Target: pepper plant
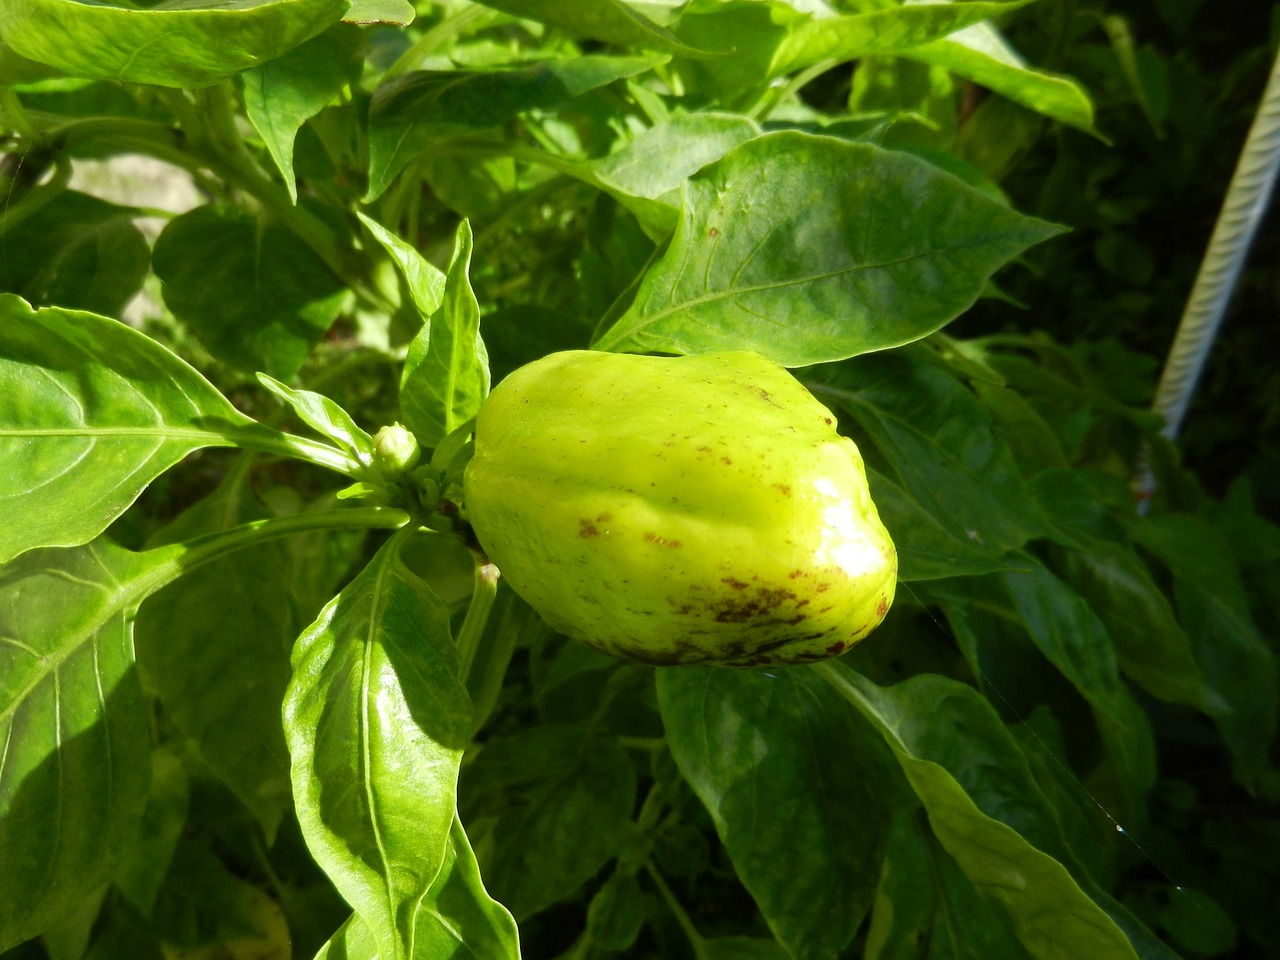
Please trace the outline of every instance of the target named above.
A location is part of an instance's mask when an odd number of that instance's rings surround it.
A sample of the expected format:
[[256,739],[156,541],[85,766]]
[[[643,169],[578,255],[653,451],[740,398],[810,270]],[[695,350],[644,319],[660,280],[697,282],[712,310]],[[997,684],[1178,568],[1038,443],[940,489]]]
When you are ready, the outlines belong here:
[[[893,0],[498,0],[434,3],[399,0],[7,0],[0,16],[0,937],[3,957],[605,958],[1166,958],[1276,949],[1264,891],[1275,888],[1275,626],[1280,532],[1256,513],[1246,483],[1212,499],[1107,372],[1142,366],[1115,346],[1055,342],[1034,329],[965,338],[947,324],[1009,298],[1002,277],[1035,291],[1034,267],[1064,228],[1019,210],[998,182],[1020,149],[1065,128],[1106,143],[1080,84],[1026,63],[1007,38],[1026,0],[899,4]],[[816,665],[657,665],[614,657],[559,634],[508,583],[469,523],[467,467],[490,386],[549,353],[590,349],[629,378],[622,354],[756,354],[789,370],[783,413],[825,409],[865,460],[871,498],[897,550],[896,600],[876,632]],[[789,459],[728,388],[674,378],[671,435],[710,408],[746,451]],[[645,483],[628,457],[565,454],[564,473],[609,491]],[[103,181],[143,166],[187,200],[142,200]],[[1127,481],[1141,450],[1159,478],[1159,495],[1140,515]],[[571,553],[581,579],[595,560],[584,540],[537,562],[554,585]],[[597,428],[587,395],[554,415],[565,437]],[[497,521],[513,566],[529,577],[519,534]],[[1200,810],[1201,799],[1256,811],[1241,820]],[[695,485],[699,449],[672,453]],[[635,590],[663,592],[661,564]],[[682,516],[682,537],[716,527]],[[575,517],[581,484],[556,506]],[[657,425],[641,396],[634,423]]]

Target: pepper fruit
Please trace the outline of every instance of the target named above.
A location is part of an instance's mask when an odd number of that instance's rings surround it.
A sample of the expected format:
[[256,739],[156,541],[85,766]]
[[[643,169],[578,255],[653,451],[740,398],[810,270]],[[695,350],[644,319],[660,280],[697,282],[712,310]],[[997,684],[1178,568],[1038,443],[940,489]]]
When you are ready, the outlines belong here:
[[465,511],[480,545],[517,592],[557,631],[613,655],[654,664],[710,663],[749,666],[811,662],[841,654],[881,623],[895,595],[897,554],[869,496],[862,459],[853,441],[837,434],[833,415],[784,369],[756,353],[738,352],[671,358],[572,350],[553,354],[519,369],[499,384],[480,409],[474,432],[475,450],[464,476]]

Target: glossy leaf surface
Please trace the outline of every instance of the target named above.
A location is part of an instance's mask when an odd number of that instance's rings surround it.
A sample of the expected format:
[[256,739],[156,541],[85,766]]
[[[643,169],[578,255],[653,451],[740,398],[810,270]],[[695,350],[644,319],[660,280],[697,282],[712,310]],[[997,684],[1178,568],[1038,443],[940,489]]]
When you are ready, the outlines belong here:
[[339,20],[347,0],[195,0],[158,9],[142,9],[122,3],[89,3],[78,0],[8,0],[0,12],[0,37],[25,57],[53,66],[70,75],[174,87],[203,87],[283,53]]
[[112,868],[134,836],[145,806],[150,775],[150,745],[146,705],[134,663],[132,620],[138,604],[171,575],[175,547],[167,553],[138,555],[101,540],[83,547],[32,551],[0,570],[0,741],[5,744],[0,765],[0,904],[0,951],[38,934],[109,878]]
[[18,297],[0,296],[0,425],[0,459],[7,467],[0,475],[0,514],[23,518],[23,522],[0,525],[0,562],[37,546],[68,546],[90,541],[133,502],[146,485],[193,450],[206,446],[231,445],[235,434],[252,424],[194,369],[145,336],[119,322],[91,314],[52,308],[33,311]]
[[829,957],[848,946],[870,906],[894,784],[891,764],[874,736],[816,676],[799,669],[741,671],[701,667],[661,669],[658,676],[659,700],[671,750],[680,768],[706,806],[744,884],[750,890],[775,935],[795,958]]
[[430,898],[450,848],[458,768],[469,734],[471,702],[460,679],[449,628],[448,611],[430,589],[400,562],[398,540],[393,538],[297,640],[284,714],[298,817],[312,853],[372,933],[383,958],[413,957],[419,912],[440,909]]
[[489,374],[487,358],[479,328],[479,306],[468,277],[473,243],[469,224],[464,221],[458,228],[453,256],[440,298],[439,308],[428,318],[410,346],[402,372],[400,387],[401,412],[404,423],[424,447],[435,447],[460,425],[475,416],[489,390]]
[[[752,139],[688,180],[681,220],[667,252],[645,273],[630,308],[596,341],[596,348],[642,352],[695,353],[749,348],[789,367],[824,362],[909,343],[937,329],[973,304],[989,275],[1022,250],[1057,233],[1057,227],[1014,213],[917,158],[865,144],[784,131]],[[819,207],[827,214],[817,221],[806,213]]]

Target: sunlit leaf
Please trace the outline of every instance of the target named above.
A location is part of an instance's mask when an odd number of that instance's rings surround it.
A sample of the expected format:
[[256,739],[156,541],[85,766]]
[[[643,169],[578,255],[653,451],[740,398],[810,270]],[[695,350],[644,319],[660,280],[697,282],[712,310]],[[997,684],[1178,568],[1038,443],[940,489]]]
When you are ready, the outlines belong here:
[[70,75],[174,87],[203,87],[280,55],[339,20],[348,0],[188,0],[152,10],[124,2],[85,3],[80,0],[7,0],[0,9],[0,36],[22,56],[51,65]]
[[1022,250],[1057,233],[1059,228],[1011,211],[920,159],[867,144],[783,131],[752,139],[693,176],[685,187],[683,215],[667,251],[643,276],[630,308],[597,338],[596,348],[640,352],[694,353],[750,348],[790,367],[829,361],[912,342],[937,329],[968,308],[980,294],[987,277]]

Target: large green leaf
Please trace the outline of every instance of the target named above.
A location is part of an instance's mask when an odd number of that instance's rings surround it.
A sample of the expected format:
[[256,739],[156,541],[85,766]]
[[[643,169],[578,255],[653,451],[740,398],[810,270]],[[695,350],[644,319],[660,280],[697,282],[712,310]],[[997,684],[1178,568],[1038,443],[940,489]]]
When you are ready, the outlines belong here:
[[357,28],[339,25],[302,44],[280,57],[244,73],[242,77],[245,112],[274,160],[295,203],[297,196],[293,159],[295,138],[302,125],[336,98],[344,88],[356,82],[361,75],[363,36]]
[[404,566],[399,556],[400,538],[391,539],[358,577],[325,607],[316,621],[297,640],[284,712],[298,818],[313,856],[372,932],[383,959],[411,957],[420,912],[443,912],[445,905],[429,900],[449,853],[459,764],[470,733],[471,701],[461,680],[446,608],[426,584]]
[[369,185],[365,200],[371,201],[381,195],[399,171],[428,145],[490,129],[527,110],[548,108],[623,78],[638,74],[667,59],[660,56],[613,57],[600,55],[585,55],[570,59],[552,60],[517,69],[498,71],[421,71],[408,74],[376,90],[369,114]]
[[107,315],[117,315],[141,287],[150,263],[150,252],[145,238],[132,221],[138,212],[77,191],[65,190],[31,215],[3,227],[3,254],[0,258],[0,290],[16,293],[34,305],[55,304],[65,308],[84,309]]
[[1031,0],[1012,0],[1007,2],[918,3],[845,16],[814,18],[794,27],[775,51],[770,73],[774,76],[794,71],[825,60],[844,61],[876,54],[900,52],[945,37],[949,34],[1026,5]]
[[[290,674],[289,653],[293,640],[317,610],[300,611],[290,602],[289,579],[292,571],[287,546],[277,540],[205,565],[199,576],[183,579],[160,590],[142,605],[135,622],[137,661],[149,691],[158,697],[177,728],[199,748],[201,757],[257,817],[267,837],[273,837],[284,812],[291,807],[288,754],[280,718],[280,706]],[[246,472],[243,463],[215,493],[181,515],[152,542],[173,543],[259,519],[261,512],[245,489]]]
[[1010,562],[1002,559],[1004,552],[948,529],[887,476],[869,468],[867,474],[871,495],[881,519],[892,538],[899,557],[899,581],[925,580],[987,573],[1009,568]]
[[87,542],[103,530],[136,499],[146,485],[193,450],[206,446],[229,445],[252,424],[194,369],[145,336],[119,322],[91,314],[52,308],[34,311],[16,296],[0,296],[0,454],[0,563],[37,546],[68,546]]
[[145,10],[124,2],[92,2],[88,0],[6,0],[0,8],[0,37],[23,56],[55,67],[70,75],[174,87],[202,87],[271,59],[315,35],[342,17],[347,0],[173,0]]
[[171,220],[157,240],[153,253],[154,270],[164,283],[163,294],[166,304],[217,358],[246,371],[264,371],[276,377],[290,378],[298,371],[312,346],[322,338],[337,316],[347,290],[312,249],[284,225],[227,205],[205,205]]
[[1103,741],[1113,759],[1130,815],[1137,816],[1145,807],[1145,795],[1156,779],[1155,741],[1148,718],[1121,679],[1115,651],[1107,631],[1085,600],[1035,559],[1025,555],[1026,569],[1001,575],[1015,611],[1038,648],[1073,685],[1091,706]]
[[132,625],[138,603],[174,575],[173,561],[180,548],[137,555],[101,539],[82,548],[33,550],[0,570],[0,744],[0,900],[0,952],[34,936],[104,883],[136,831],[146,803],[150,772],[148,713],[134,663]]
[[658,693],[668,742],[682,773],[705,804],[745,886],[752,894],[778,940],[797,958],[832,957],[848,946],[870,907],[895,781],[891,765],[873,730],[858,722],[843,701],[808,671],[734,671],[717,668],[691,667],[658,671]]
[[458,227],[454,251],[441,295],[439,308],[428,317],[410,345],[402,372],[400,387],[401,415],[405,424],[425,447],[434,448],[459,426],[475,416],[488,393],[490,384],[487,353],[480,335],[480,309],[469,280],[472,245],[470,225],[464,220]]
[[[572,895],[610,859],[617,856],[631,835],[629,828],[635,804],[636,783],[632,762],[616,739],[593,735],[585,730],[544,725],[527,731],[536,745],[551,746],[535,754],[541,762],[535,775],[513,785],[512,790],[520,798],[501,815],[493,832],[494,848],[484,867],[490,888],[519,920]],[[510,741],[486,745],[485,751],[508,755],[526,744],[524,735]]]
[[815,667],[880,731],[924,806],[936,838],[976,888],[1005,907],[1021,945],[1037,960],[1078,960],[1081,956],[1106,960],[1135,960],[1138,956],[1125,931],[1138,938],[1154,940],[1121,909],[1096,892],[1091,897],[1065,865],[1049,853],[1062,847],[1059,829],[1016,746],[988,704],[971,687],[934,675],[921,675],[889,689],[880,688],[840,663],[830,661]]
[[989,556],[1003,554],[1048,531],[1048,522],[985,408],[949,369],[936,365],[919,352],[899,351],[862,357],[847,362],[831,373],[830,383],[812,385],[821,399],[833,401],[851,413],[891,464],[916,507],[927,513],[952,539],[974,541]]
[[[896,810],[890,831],[866,945],[865,960],[986,960],[996,957],[1006,960],[1025,960],[1029,955],[1017,939],[1010,921],[997,903],[980,895],[955,862],[928,834],[915,809]],[[926,876],[931,882],[920,882]]]
[[975,302],[993,271],[1027,248],[1059,232],[1059,228],[1012,211],[921,159],[867,144],[795,132],[780,132],[749,140],[690,179],[685,187],[683,217],[665,254],[644,274],[630,308],[596,341],[596,348],[640,352],[694,353],[749,348],[790,367],[829,361],[912,342],[944,325]]
[[[489,897],[484,888],[470,843],[460,821],[455,815],[439,874],[424,902],[435,906],[416,913],[413,960],[520,960],[517,925],[504,907]],[[356,915],[352,915],[315,956],[315,960],[379,960],[378,944],[369,927]]]
[[1093,132],[1093,106],[1085,92],[1075,81],[1028,67],[992,25],[984,23],[971,26],[949,37],[898,51],[901,56],[938,66],[975,81],[983,86],[1041,114],[1088,132]]
[[1207,707],[1238,766],[1240,779],[1252,787],[1266,771],[1273,769],[1271,753],[1275,738],[1280,697],[1276,654],[1261,635],[1251,613],[1248,596],[1231,551],[1219,533],[1199,517],[1169,513],[1133,522],[1127,527],[1134,540],[1155,555],[1174,574],[1174,597],[1203,678]]

